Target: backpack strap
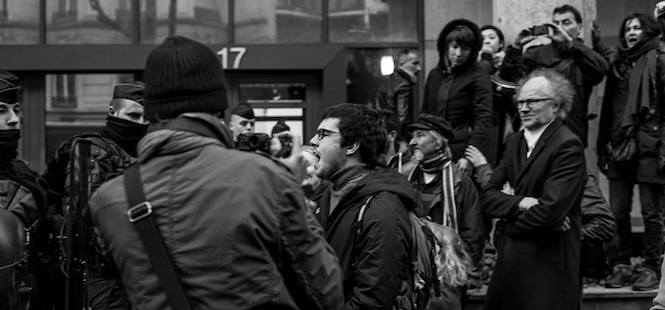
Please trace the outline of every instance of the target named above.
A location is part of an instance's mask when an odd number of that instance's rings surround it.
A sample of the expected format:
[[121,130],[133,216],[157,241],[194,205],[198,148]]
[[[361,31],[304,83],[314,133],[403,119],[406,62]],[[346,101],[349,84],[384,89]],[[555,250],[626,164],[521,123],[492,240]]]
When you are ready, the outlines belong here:
[[129,208],[127,214],[130,222],[134,224],[139,236],[148,255],[150,263],[158,277],[160,283],[163,288],[168,301],[172,309],[180,309],[187,310],[191,309],[180,281],[177,276],[176,271],[170,259],[157,225],[155,218],[151,216],[152,210],[151,204],[147,201],[144,193],[140,174],[139,165],[136,164],[131,166],[126,170],[124,178],[124,187]]
[[354,234],[353,239],[352,256],[354,259],[353,265],[357,264],[357,258],[360,251],[359,245],[360,243],[360,236],[362,232],[362,224],[365,212],[371,201],[374,197],[374,195],[369,195],[365,198],[364,202],[359,209],[352,227],[352,230]]

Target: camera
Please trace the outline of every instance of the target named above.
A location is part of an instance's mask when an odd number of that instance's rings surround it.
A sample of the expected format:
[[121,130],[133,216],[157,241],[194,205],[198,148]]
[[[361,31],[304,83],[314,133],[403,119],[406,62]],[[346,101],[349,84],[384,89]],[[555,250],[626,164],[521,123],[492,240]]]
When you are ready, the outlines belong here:
[[549,34],[549,26],[545,24],[541,25],[534,26],[531,28],[530,29],[531,35],[536,36]]
[[281,149],[280,150],[275,156],[275,157],[282,158],[286,158],[290,156],[292,151],[293,145],[293,137],[289,135],[279,135],[278,139],[281,145]]
[[237,139],[237,149],[242,151],[253,152],[262,152],[270,155],[270,144],[271,138],[268,134],[262,133],[252,133],[250,134],[240,134]]

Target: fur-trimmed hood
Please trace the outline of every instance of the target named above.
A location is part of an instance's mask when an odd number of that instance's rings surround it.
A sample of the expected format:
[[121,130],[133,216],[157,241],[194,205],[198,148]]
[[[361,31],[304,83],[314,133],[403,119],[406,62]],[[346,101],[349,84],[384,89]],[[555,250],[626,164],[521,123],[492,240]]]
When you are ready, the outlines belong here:
[[483,38],[479,27],[472,21],[465,19],[455,19],[446,24],[440,33],[437,40],[437,49],[439,53],[439,62],[438,67],[445,69],[445,64],[444,59],[448,47],[444,39],[458,26],[464,26],[470,29],[474,33],[475,39],[475,44],[473,44],[467,63],[462,67],[466,67],[470,64],[475,63],[479,52],[481,50],[483,42]]

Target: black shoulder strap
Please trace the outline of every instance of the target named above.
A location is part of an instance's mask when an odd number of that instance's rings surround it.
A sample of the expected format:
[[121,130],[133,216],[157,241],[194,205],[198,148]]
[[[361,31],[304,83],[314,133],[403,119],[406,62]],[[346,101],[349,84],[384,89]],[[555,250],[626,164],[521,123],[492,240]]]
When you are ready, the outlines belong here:
[[360,246],[360,236],[362,233],[362,224],[364,216],[366,209],[371,201],[375,195],[371,194],[365,198],[363,203],[359,209],[358,213],[356,215],[355,220],[352,225],[353,240],[352,253],[352,257],[355,261],[354,264],[356,264],[361,251]]
[[185,292],[176,274],[174,267],[171,262],[159,231],[154,217],[150,216],[152,212],[152,207],[145,197],[138,164],[134,164],[125,170],[124,185],[129,208],[127,212],[128,216],[130,222],[134,223],[153,268],[163,288],[172,309],[179,309],[188,310],[190,309]]

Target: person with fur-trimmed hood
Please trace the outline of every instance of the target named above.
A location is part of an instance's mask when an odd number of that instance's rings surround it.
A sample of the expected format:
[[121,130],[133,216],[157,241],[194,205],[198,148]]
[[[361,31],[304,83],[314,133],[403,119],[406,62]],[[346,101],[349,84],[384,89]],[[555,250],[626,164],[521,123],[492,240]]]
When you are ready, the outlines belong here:
[[464,158],[464,150],[470,144],[485,152],[488,129],[491,125],[493,100],[492,86],[487,72],[476,61],[484,39],[477,25],[467,19],[458,19],[450,22],[444,27],[439,36],[437,43],[437,49],[439,53],[439,64],[429,72],[425,87],[423,108],[421,112],[440,116],[447,120],[453,128],[454,138],[450,143],[453,159],[462,172],[470,171],[473,167],[468,159]]

